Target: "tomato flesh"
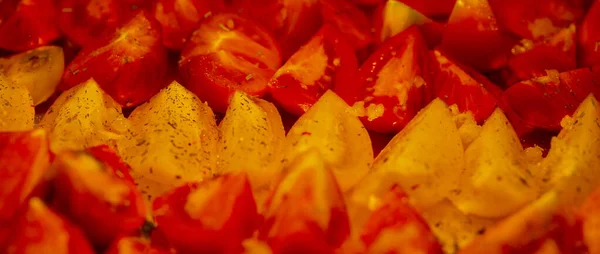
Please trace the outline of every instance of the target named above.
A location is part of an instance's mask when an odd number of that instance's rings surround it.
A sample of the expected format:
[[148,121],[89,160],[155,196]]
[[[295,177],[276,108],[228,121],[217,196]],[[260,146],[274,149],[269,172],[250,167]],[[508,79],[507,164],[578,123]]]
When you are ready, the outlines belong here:
[[167,50],[162,46],[159,26],[146,11],[140,11],[121,27],[117,29],[115,33],[102,39],[100,43],[83,49],[66,68],[63,77],[63,82],[59,88],[64,91],[92,78],[99,84],[101,88],[123,107],[132,107],[143,103],[168,84],[165,80],[167,73]]
[[216,112],[225,112],[229,103],[230,98],[237,89],[253,96],[263,96],[267,90],[267,83],[281,64],[281,57],[274,39],[271,34],[259,25],[249,20],[234,14],[221,14],[212,16],[208,21],[203,23],[193,34],[190,40],[183,49],[179,63],[180,73],[187,88],[212,107]]
[[9,0],[0,2],[0,48],[10,51],[24,51],[48,44],[60,37],[60,32],[57,25],[56,8],[53,0]]
[[413,26],[387,40],[363,63],[358,72],[358,85],[354,87],[342,87],[338,93],[350,105],[354,107],[366,127],[370,130],[385,133],[399,131],[411,120],[427,101],[426,92],[429,82],[429,77],[426,68],[427,49],[424,40],[416,27]]
[[356,79],[353,75],[357,70],[357,61],[351,46],[345,42],[344,38],[332,26],[324,26],[312,39],[292,56],[275,74],[269,83],[269,91],[274,100],[285,109],[289,112],[299,116],[306,112],[320,97],[324,93],[328,90],[337,87],[342,90],[344,86],[349,86]]
[[585,66],[590,67],[596,65],[600,65],[600,32],[597,27],[600,27],[600,1],[595,1],[593,5],[589,10],[585,19],[582,23],[578,28],[578,38],[579,62],[582,67]]

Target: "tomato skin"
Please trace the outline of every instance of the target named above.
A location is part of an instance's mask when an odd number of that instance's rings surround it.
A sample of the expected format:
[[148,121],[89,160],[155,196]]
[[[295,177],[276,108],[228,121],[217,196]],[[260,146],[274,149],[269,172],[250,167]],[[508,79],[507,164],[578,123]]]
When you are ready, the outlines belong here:
[[[103,147],[91,148],[92,153],[80,154],[67,153],[58,155],[55,163],[57,170],[57,175],[55,181],[55,196],[53,201],[56,209],[69,216],[75,223],[81,227],[92,242],[99,246],[106,246],[118,237],[136,232],[144,222],[146,215],[145,206],[141,195],[128,173],[129,168],[117,158],[115,153]],[[85,161],[91,161],[97,165],[87,165]],[[96,179],[83,179],[87,177]],[[92,156],[92,154],[98,155],[98,157]],[[98,167],[99,162],[102,166]]]
[[[269,91],[274,100],[285,109],[289,112],[299,116],[306,112],[320,97],[325,91],[335,88],[343,91],[345,86],[352,86],[351,83],[355,81],[355,74],[357,70],[357,60],[352,48],[334,27],[326,25],[306,44],[297,51],[275,74],[269,82]],[[319,68],[315,66],[321,66],[324,68],[316,73],[305,70],[308,68]]]
[[590,67],[596,65],[600,65],[600,33],[597,28],[600,27],[600,2],[596,0],[589,10],[584,20],[578,28],[578,43],[579,63],[581,67]]
[[225,4],[223,0],[160,0],[155,2],[153,10],[154,16],[162,26],[162,35],[163,43],[168,49],[181,50],[187,40],[194,30],[204,18],[221,11],[225,10]]
[[344,0],[321,0],[321,13],[324,23],[334,25],[337,29],[337,30],[343,34],[347,42],[351,44],[354,49],[358,52],[365,49],[374,42],[371,30],[371,22],[365,13],[360,9],[354,5]]
[[533,45],[524,46],[520,45],[514,47],[508,62],[508,66],[517,80],[525,80],[536,77],[544,76],[547,73],[544,71],[554,69],[560,72],[571,70],[576,68],[576,55],[575,44],[576,38],[574,24],[567,28],[563,29],[556,33],[544,38],[533,41],[529,40],[521,41],[526,44],[532,43]]
[[18,223],[15,229],[7,243],[9,253],[21,254],[34,253],[52,253],[75,254],[91,254],[95,253],[90,244],[86,239],[80,229],[75,226],[66,219],[49,208],[39,199],[35,198],[30,200],[25,213],[19,217]]
[[153,206],[155,218],[158,224],[158,230],[162,232],[170,244],[179,251],[186,253],[220,253],[237,250],[244,239],[248,238],[259,224],[260,220],[250,185],[245,173],[221,175],[217,178],[197,184],[193,183],[179,187],[154,201]]
[[14,52],[24,51],[48,44],[60,37],[60,32],[57,25],[56,9],[53,0],[10,0],[0,2],[0,48],[10,51],[16,51]]
[[435,97],[440,98],[449,105],[456,104],[461,112],[471,111],[475,119],[478,123],[482,123],[489,117],[496,107],[497,101],[496,96],[487,90],[490,86],[493,91],[501,89],[497,87],[483,76],[471,76],[470,73],[474,73],[474,70],[468,70],[468,67],[459,65],[438,50],[433,50],[430,55],[432,60],[431,70],[433,75],[432,88]]
[[261,24],[274,34],[281,48],[283,59],[287,59],[317,31],[322,24],[322,19],[319,6],[319,0],[231,0],[233,10]]
[[455,4],[456,0],[395,0],[400,1],[408,5],[427,16],[436,19],[436,20],[441,19],[445,19],[449,16],[453,9]]
[[141,10],[113,34],[102,39],[97,44],[84,48],[67,67],[63,75],[63,81],[59,88],[64,91],[92,78],[99,84],[101,88],[123,107],[133,107],[146,101],[167,84],[165,81],[167,73],[167,50],[162,46],[159,26],[146,11]]
[[507,63],[507,59],[511,49],[517,41],[517,38],[508,34],[502,32],[499,28],[495,17],[487,0],[463,0],[463,4],[455,6],[450,17],[442,38],[440,49],[456,60],[480,71],[488,71],[498,69],[504,67]]
[[32,195],[38,186],[42,183],[44,175],[50,166],[50,152],[48,148],[48,139],[44,130],[36,130],[35,131],[17,132],[0,132],[0,224],[10,220],[20,213],[23,206]]
[[580,103],[591,93],[596,94],[600,94],[600,89],[594,85],[600,83],[600,68],[583,68],[560,73],[556,72],[552,72],[547,76],[524,81],[516,84],[512,86],[504,92],[503,99],[526,124],[536,128],[540,128],[551,131],[558,131],[561,129],[560,122],[564,116],[572,114]]
[[383,133],[396,132],[401,130],[416,114],[424,105],[428,99],[426,93],[430,82],[430,78],[426,69],[427,50],[424,39],[416,27],[413,26],[387,40],[362,64],[358,71],[358,83],[356,87],[346,87],[334,90],[350,105],[361,111],[367,111],[363,114],[359,113],[366,128],[370,130]]
[[261,96],[266,93],[268,81],[281,64],[281,58],[278,48],[272,35],[258,24],[234,14],[219,14],[213,16],[199,27],[193,34],[189,41],[183,49],[179,63],[179,71],[186,87],[204,101],[207,101],[214,111],[225,112],[229,103],[230,98],[236,90],[241,90],[252,96]]
[[[376,247],[377,253],[414,253],[418,251],[421,253],[442,253],[441,247],[430,229],[428,225],[415,209],[410,205],[408,197],[398,186],[393,186],[382,198],[382,206],[371,213],[364,226],[360,237],[367,247],[372,249]],[[391,246],[373,246],[386,230],[391,230],[397,232],[402,232],[402,230],[410,228],[409,233],[404,233],[401,238],[398,238],[398,242]],[[400,249],[407,252],[396,252]],[[385,245],[385,243],[379,243]]]

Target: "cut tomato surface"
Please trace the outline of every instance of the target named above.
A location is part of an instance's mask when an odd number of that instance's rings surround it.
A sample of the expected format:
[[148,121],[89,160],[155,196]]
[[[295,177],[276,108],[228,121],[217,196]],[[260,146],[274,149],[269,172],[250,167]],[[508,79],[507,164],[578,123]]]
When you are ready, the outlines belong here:
[[[98,158],[86,153],[73,153],[69,152],[58,154],[54,164],[57,171],[55,186],[54,204],[57,210],[69,216],[75,223],[81,227],[92,242],[100,246],[106,246],[118,237],[136,232],[144,222],[146,217],[146,211],[141,194],[131,179],[127,168],[123,168],[123,163],[115,160],[115,156],[107,148],[100,147],[91,149]],[[109,160],[103,162],[102,157]]]
[[105,253],[108,254],[169,254],[174,253],[168,249],[152,244],[151,240],[141,237],[136,237],[130,236],[128,237],[122,237],[114,241]]
[[276,185],[266,202],[265,222],[259,233],[259,238],[267,242],[272,249],[273,253],[331,253],[344,242],[350,233],[348,217],[344,200],[330,167],[324,162],[321,153],[315,150],[310,150],[296,158]]
[[260,222],[255,202],[247,176],[243,173],[235,173],[221,176],[215,179],[196,184],[186,184],[163,196],[156,199],[153,204],[154,215],[160,229],[169,243],[179,250],[185,253],[223,253],[229,251],[235,251],[241,249],[241,242],[251,235]]
[[123,107],[131,107],[143,103],[168,84],[165,80],[167,73],[167,50],[162,46],[159,25],[152,18],[147,11],[140,11],[121,27],[117,29],[115,33],[103,38],[100,43],[83,49],[67,67],[63,76],[63,82],[59,88],[64,91],[92,78],[99,84],[101,88]]
[[187,88],[193,92],[201,99],[209,104],[216,112],[225,112],[231,97],[236,90],[240,90],[252,96],[261,96],[267,92],[267,82],[281,65],[281,59],[278,47],[274,39],[270,33],[257,23],[234,14],[222,14],[213,16],[196,30],[183,50],[179,64],[181,75]]
[[274,34],[281,47],[283,59],[286,59],[290,56],[314,34],[322,24],[322,20],[320,11],[319,0],[231,0],[233,10],[261,24]]
[[310,41],[299,50],[277,71],[269,82],[269,91],[274,100],[278,102],[287,111],[299,116],[306,112],[319,98],[325,92],[330,89],[334,89],[342,91],[347,87],[353,87],[352,83],[356,81],[355,75],[358,68],[357,60],[351,46],[345,40],[339,32],[333,27],[327,25],[322,28]]
[[321,0],[321,14],[325,23],[333,25],[340,32],[344,35],[347,42],[351,44],[355,50],[356,50],[361,54],[374,40],[371,30],[371,22],[366,14],[356,6],[344,0]]
[[335,90],[347,103],[355,108],[358,115],[369,130],[380,132],[392,132],[401,130],[427,102],[426,90],[429,85],[429,78],[426,67],[427,48],[419,30],[413,26],[389,39],[360,66],[358,74],[358,82],[356,86],[335,87]]
[[50,165],[50,154],[47,135],[45,131],[41,130],[18,132],[10,132],[0,133],[0,224],[6,223],[20,213],[22,207],[27,204],[27,199],[31,197],[35,189],[43,180],[44,174],[47,172]]
[[156,1],[153,9],[155,17],[161,25],[162,29],[162,35],[163,43],[167,48],[178,50],[182,49],[191,34],[198,26],[202,20],[225,9],[225,4],[223,0],[161,0]]
[[0,48],[10,51],[24,51],[48,44],[60,37],[60,32],[57,26],[56,7],[53,0],[10,0],[0,2]]
[[432,89],[435,96],[443,100],[449,105],[456,104],[461,112],[471,111],[477,122],[481,123],[490,116],[497,104],[497,100],[494,94],[493,94],[486,89],[490,88],[493,90],[500,90],[496,86],[484,77],[472,76],[466,70],[468,67],[459,65],[447,57],[438,50],[434,50],[431,54],[432,64],[431,70],[433,74]]
[[39,198],[33,198],[28,203],[27,209],[23,215],[19,217],[18,223],[15,227],[15,231],[11,235],[7,243],[7,249],[11,253],[19,254],[38,253],[54,253],[77,254],[90,254],[95,253],[90,244],[86,239],[82,231],[66,219],[49,208]]

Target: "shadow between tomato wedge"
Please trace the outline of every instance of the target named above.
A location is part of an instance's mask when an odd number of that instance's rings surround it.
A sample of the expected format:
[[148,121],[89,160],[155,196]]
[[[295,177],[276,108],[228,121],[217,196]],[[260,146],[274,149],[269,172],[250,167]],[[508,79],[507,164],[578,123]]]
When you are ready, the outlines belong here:
[[191,183],[181,186],[170,192],[156,199],[153,203],[153,208],[156,221],[158,225],[157,229],[163,233],[166,239],[174,248],[183,253],[230,253],[227,251],[238,251],[241,247],[241,242],[250,236],[259,224],[260,220],[249,181],[245,173],[234,173],[222,175],[216,178],[199,183]]
[[194,93],[202,100],[207,102],[214,111],[224,113],[234,92],[240,90],[251,96],[263,96],[267,90],[267,83],[281,64],[281,57],[274,39],[270,33],[258,24],[234,14],[219,14],[213,16],[202,24],[192,35],[190,39],[183,49],[179,63],[180,74],[187,88]]
[[269,82],[269,91],[274,100],[287,111],[296,115],[300,116],[306,112],[320,97],[324,93],[328,90],[337,87],[342,90],[344,86],[352,87],[351,83],[355,82],[355,76],[358,66],[356,57],[352,48],[345,40],[342,36],[333,26],[325,25],[308,43],[303,46],[277,71]]
[[64,91],[86,81],[91,78],[97,81],[101,88],[123,107],[132,107],[144,102],[168,84],[165,81],[167,73],[167,50],[162,46],[159,25],[146,11],[140,11],[121,27],[117,29],[115,33],[102,39],[96,44],[85,47],[67,67],[63,76],[63,82],[58,88]]
[[353,86],[335,87],[335,91],[350,105],[355,109],[357,114],[369,130],[385,133],[400,131],[416,114],[427,102],[426,90],[429,85],[429,78],[426,68],[427,48],[420,32],[415,26],[411,27],[385,41],[363,64],[359,69],[357,85]]

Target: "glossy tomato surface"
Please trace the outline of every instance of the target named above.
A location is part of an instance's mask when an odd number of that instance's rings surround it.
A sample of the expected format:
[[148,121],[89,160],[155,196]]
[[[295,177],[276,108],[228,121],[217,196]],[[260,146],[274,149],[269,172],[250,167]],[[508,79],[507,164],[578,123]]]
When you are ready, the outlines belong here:
[[0,2],[0,48],[10,51],[24,51],[48,44],[60,37],[60,32],[57,25],[57,7],[52,0],[9,0]]

